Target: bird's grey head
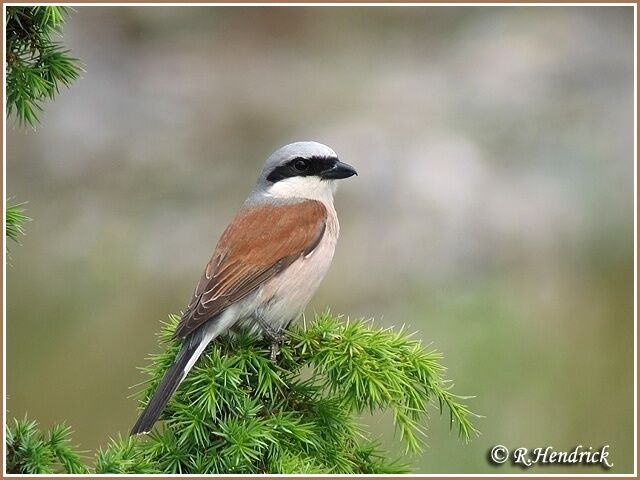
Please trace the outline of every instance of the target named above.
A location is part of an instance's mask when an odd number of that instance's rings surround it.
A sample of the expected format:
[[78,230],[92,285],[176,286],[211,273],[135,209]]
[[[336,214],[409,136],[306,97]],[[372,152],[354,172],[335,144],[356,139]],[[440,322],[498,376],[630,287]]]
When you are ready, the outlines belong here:
[[340,161],[334,151],[326,145],[309,141],[288,144],[274,152],[266,161],[262,171],[249,199],[257,200],[261,198],[304,198],[332,202],[333,194],[336,180],[350,177],[357,174],[356,170],[349,165]]

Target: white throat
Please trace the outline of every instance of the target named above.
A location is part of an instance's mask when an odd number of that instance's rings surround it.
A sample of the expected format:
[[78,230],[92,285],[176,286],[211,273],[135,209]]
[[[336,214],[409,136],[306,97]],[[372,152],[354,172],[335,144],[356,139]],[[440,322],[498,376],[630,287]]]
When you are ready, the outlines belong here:
[[301,198],[320,201],[327,205],[333,206],[333,196],[337,186],[335,181],[331,180],[323,180],[316,176],[308,176],[304,177],[293,177],[284,179],[277,182],[270,186],[266,190],[266,195],[277,198]]

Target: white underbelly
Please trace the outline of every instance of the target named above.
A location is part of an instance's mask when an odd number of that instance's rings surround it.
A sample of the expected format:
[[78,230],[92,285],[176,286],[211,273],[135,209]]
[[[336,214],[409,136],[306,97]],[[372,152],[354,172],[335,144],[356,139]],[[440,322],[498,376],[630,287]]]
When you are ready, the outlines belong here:
[[258,329],[254,319],[257,314],[276,331],[285,327],[300,316],[315,293],[330,267],[333,257],[338,236],[338,224],[335,211],[331,211],[328,218],[325,233],[318,245],[311,253],[298,259],[283,271],[270,280],[266,282],[257,290],[256,295],[252,295],[243,309],[244,313],[237,326]]
[[326,235],[316,248],[309,256],[298,259],[284,271],[265,284],[261,289],[258,296],[262,305],[260,314],[279,330],[299,317],[319,287],[330,266],[335,251],[335,240]]

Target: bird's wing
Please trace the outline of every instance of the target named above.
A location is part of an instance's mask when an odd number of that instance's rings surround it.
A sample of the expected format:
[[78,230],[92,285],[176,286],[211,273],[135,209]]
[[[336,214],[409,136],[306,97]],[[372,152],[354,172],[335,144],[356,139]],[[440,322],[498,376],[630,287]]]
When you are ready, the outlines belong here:
[[325,231],[327,211],[322,202],[311,200],[294,203],[246,207],[241,210],[224,232],[195,290],[192,300],[186,309],[176,330],[175,336],[183,338],[236,302],[247,296],[262,284],[286,268],[298,258],[311,252],[318,245]]

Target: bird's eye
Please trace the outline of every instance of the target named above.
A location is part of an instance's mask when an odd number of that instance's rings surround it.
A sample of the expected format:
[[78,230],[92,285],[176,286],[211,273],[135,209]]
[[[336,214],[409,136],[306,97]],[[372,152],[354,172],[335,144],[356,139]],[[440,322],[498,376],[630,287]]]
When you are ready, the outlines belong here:
[[294,160],[293,165],[296,170],[300,171],[304,171],[308,168],[309,164],[310,163],[306,160],[301,158],[297,158],[299,159]]

